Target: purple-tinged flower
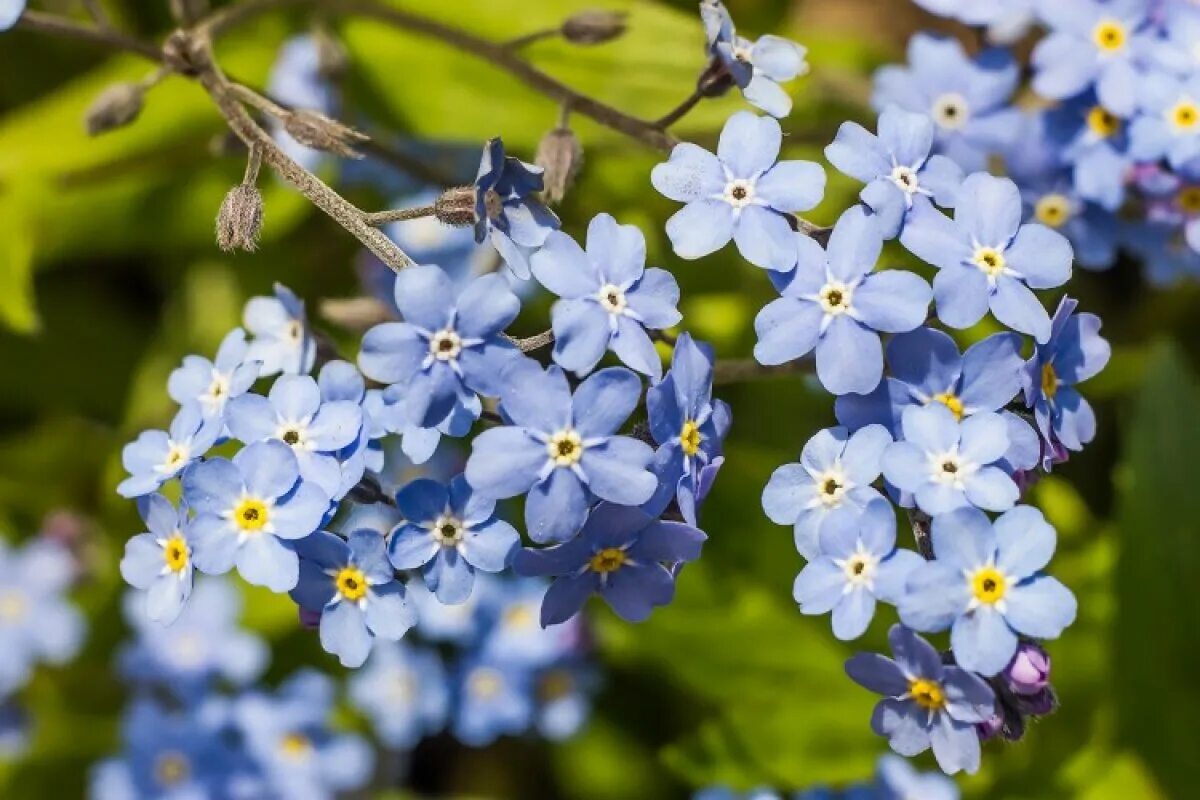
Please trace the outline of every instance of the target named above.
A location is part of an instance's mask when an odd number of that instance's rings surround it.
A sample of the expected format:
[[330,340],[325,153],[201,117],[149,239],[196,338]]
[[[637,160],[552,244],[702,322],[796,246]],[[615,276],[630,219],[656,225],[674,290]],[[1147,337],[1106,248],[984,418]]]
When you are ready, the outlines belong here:
[[782,131],[777,120],[743,111],[731,116],[722,130],[716,156],[692,143],[677,144],[667,162],[656,165],[651,174],[652,185],[663,195],[687,205],[669,219],[666,228],[677,256],[695,260],[719,250],[733,238],[741,255],[753,265],[777,271],[789,271],[796,265],[795,233],[786,215],[812,209],[824,195],[825,173],[818,164],[806,161],[777,161],[782,143]]
[[303,302],[290,289],[277,282],[274,287],[274,297],[253,297],[245,306],[242,325],[254,338],[249,344],[245,357],[246,362],[261,362],[260,376],[270,376],[278,373],[295,374],[307,374],[314,366],[316,355],[316,342],[309,327]]
[[1019,82],[1019,68],[1008,52],[991,48],[972,59],[957,40],[917,33],[908,42],[908,66],[888,66],[876,72],[872,106],[880,112],[892,105],[931,117],[935,125],[935,149],[969,171],[985,168],[988,155],[1003,150],[1017,136],[1021,113],[1008,104]]
[[186,467],[200,458],[211,448],[223,430],[223,424],[219,418],[205,416],[198,403],[189,403],[178,411],[168,431],[150,430],[142,432],[135,441],[126,445],[122,452],[122,464],[131,475],[118,485],[117,492],[126,499],[153,493],[164,483],[180,474]]
[[879,757],[877,768],[877,782],[878,800],[959,800],[960,793],[954,781],[939,773],[931,772],[918,772],[908,760],[890,754]]
[[0,33],[12,29],[19,20],[25,9],[26,4],[26,0],[0,0]]
[[705,536],[702,531],[680,522],[658,520],[638,508],[602,503],[593,511],[578,537],[566,543],[543,549],[527,548],[517,554],[513,563],[516,573],[527,576],[546,576],[555,578],[544,598],[541,613],[541,624],[547,626],[564,622],[578,614],[591,594],[599,594],[620,617],[631,622],[640,622],[649,617],[654,607],[668,604],[674,597],[675,577],[669,566],[698,559]]
[[550,232],[560,226],[557,216],[534,196],[543,189],[543,169],[506,155],[502,140],[497,137],[486,142],[474,186],[475,240],[481,243],[488,237],[514,275],[522,279],[530,278],[529,254],[543,245]]
[[912,757],[932,748],[939,767],[950,775],[963,770],[972,775],[979,769],[981,747],[974,725],[989,719],[995,707],[995,695],[983,680],[962,668],[944,665],[937,650],[911,630],[901,625],[894,625],[888,633],[894,659],[872,653],[859,653],[846,662],[846,673],[857,683],[886,697],[876,705],[870,724],[877,735],[886,736],[892,749],[900,755]]
[[565,374],[555,365],[544,372],[537,363],[526,359],[515,363],[508,372],[500,407],[512,424],[486,430],[476,438],[464,472],[469,483],[482,497],[504,499],[529,492],[525,507],[526,528],[535,543],[561,542],[573,536],[582,527],[594,497],[622,505],[637,506],[651,499],[659,482],[648,469],[654,453],[644,442],[615,433],[639,403],[641,383],[636,374],[620,367],[599,370],[580,384],[572,396]]
[[779,84],[790,81],[807,73],[806,48],[785,38],[767,34],[754,41],[738,35],[728,11],[720,0],[702,0],[700,7],[701,17],[705,27],[709,54],[719,60],[747,101],[775,117],[784,118],[791,112],[792,100]]
[[1017,331],[1034,336],[1041,343],[1050,336],[1050,318],[1031,290],[1059,287],[1070,278],[1073,254],[1070,244],[1062,235],[1041,224],[1021,225],[1022,207],[1019,189],[1011,180],[976,172],[963,183],[953,221],[930,206],[917,207],[901,235],[902,244],[920,258],[940,269],[932,284],[939,318],[952,328],[965,328],[975,324],[990,310],[1000,322]]
[[997,464],[1009,449],[1008,424],[1001,414],[982,412],[958,421],[950,409],[940,404],[931,404],[923,407],[910,406],[904,410],[901,424],[903,439],[888,446],[881,459],[883,473],[888,482],[902,491],[912,493],[917,506],[928,514],[936,516],[968,505],[993,511],[1009,510],[1019,498],[1019,490],[1012,478]]
[[780,278],[782,297],[768,304],[758,315],[754,323],[759,340],[754,351],[757,361],[767,365],[783,364],[816,350],[817,375],[822,385],[833,394],[868,393],[878,385],[884,368],[879,332],[899,333],[916,329],[925,319],[931,295],[930,286],[916,274],[901,270],[873,271],[883,247],[883,235],[876,218],[857,205],[844,213],[835,226],[826,250],[807,236],[793,234],[792,243],[799,256],[794,272]]
[[1145,0],[1059,0],[1039,4],[1037,10],[1051,33],[1039,42],[1032,55],[1032,65],[1035,71],[1032,86],[1037,93],[1049,99],[1064,100],[1081,94],[1093,86],[1102,104],[1121,117],[1131,116],[1136,108],[1138,95],[1143,89],[1136,63],[1139,50],[1140,31],[1146,20],[1148,4]]
[[954,207],[964,175],[962,168],[945,156],[930,155],[934,137],[934,125],[928,115],[910,112],[895,106],[888,106],[879,116],[877,137],[856,122],[846,122],[841,125],[834,141],[825,150],[826,157],[836,169],[866,185],[860,194],[861,200],[879,217],[881,230],[886,238],[897,237],[915,203],[932,201],[943,207]]
[[146,614],[150,619],[166,624],[173,622],[179,615],[192,592],[194,571],[187,507],[182,505],[178,510],[162,495],[152,494],[140,498],[138,504],[139,512],[147,527],[147,532],[132,537],[127,543],[120,570],[125,581],[136,588],[145,591]]
[[428,479],[413,480],[397,493],[397,505],[405,521],[391,533],[388,545],[388,557],[394,567],[401,570],[422,568],[425,585],[445,604],[464,603],[472,593],[476,569],[492,573],[504,571],[520,544],[520,536],[512,526],[495,516],[495,501],[474,493],[464,476],[458,475],[447,485]]
[[870,485],[881,473],[880,458],[893,438],[881,425],[869,425],[850,435],[844,427],[821,430],[804,446],[799,463],[786,464],[775,470],[763,492],[762,505],[768,517],[777,524],[794,525],[796,549],[810,562],[821,554],[821,537],[834,513],[848,513],[856,520],[871,502],[884,497]]
[[1138,94],[1141,113],[1131,122],[1129,152],[1135,160],[1150,162],[1163,158],[1175,169],[1179,169],[1200,155],[1200,75],[1183,80],[1163,73],[1149,73],[1138,81]]
[[958,665],[987,676],[996,675],[1009,664],[1017,650],[1019,635],[1042,639],[1058,637],[1075,619],[1077,604],[1071,592],[1059,581],[1042,573],[1055,550],[1055,532],[1037,508],[1022,505],[999,516],[994,523],[979,509],[963,508],[932,520],[932,542],[936,560],[922,564],[908,578],[907,593],[899,605],[900,620],[915,630],[933,632],[951,629],[951,645]]
[[231,460],[215,458],[190,467],[183,475],[183,498],[196,515],[191,527],[195,566],[203,572],[221,575],[236,566],[242,578],[280,593],[294,588],[299,576],[297,556],[290,543],[308,536],[319,527],[329,505],[329,497],[316,485],[300,479],[298,463],[292,450],[276,440],[247,445]]
[[173,400],[183,406],[197,404],[206,417],[219,417],[223,415],[227,401],[248,391],[260,374],[261,365],[252,357],[242,329],[236,328],[224,337],[213,362],[201,356],[191,355],[185,357],[182,365],[171,373],[168,380],[168,393]]
[[290,593],[298,605],[311,611],[320,611],[320,641],[325,651],[337,655],[343,666],[357,668],[365,662],[376,639],[398,641],[417,621],[416,612],[407,600],[404,586],[397,581],[387,556],[384,538],[374,531],[362,530],[351,533],[348,540],[320,530],[296,544],[300,557],[300,578]]
[[664,269],[645,269],[645,238],[635,225],[619,225],[608,213],[594,216],[588,228],[586,253],[571,237],[559,231],[551,232],[542,248],[530,258],[534,277],[561,299],[553,305],[554,359],[563,368],[583,376],[595,368],[607,350],[613,351],[626,365],[658,381],[662,374],[661,360],[646,330],[661,330],[677,324],[682,317],[678,310],[679,288],[674,277]]
[[659,481],[657,493],[643,507],[653,515],[660,515],[674,497],[685,520],[691,525],[697,526],[699,506],[709,491],[724,461],[722,447],[731,425],[731,410],[725,402],[712,399],[712,354],[685,332],[679,336],[674,346],[671,368],[661,382],[648,389],[646,399],[651,435],[658,444],[652,468]]
[[[1148,222],[1169,228],[1182,229],[1184,239],[1193,250],[1200,252],[1200,164],[1192,162],[1182,168],[1178,173],[1158,164],[1142,165],[1138,171],[1136,182],[1143,195],[1145,217]],[[1170,231],[1164,231],[1164,235],[1171,236]]]
[[1008,688],[1017,695],[1034,696],[1039,694],[1049,687],[1049,677],[1051,666],[1050,656],[1046,650],[1035,643],[1026,641],[1019,644],[1012,660],[1003,671],[1003,677]]
[[366,377],[390,385],[384,399],[402,399],[411,424],[427,428],[439,425],[458,408],[470,408],[477,400],[475,393],[496,396],[501,372],[520,352],[501,334],[519,313],[520,304],[502,276],[493,274],[475,279],[459,293],[446,273],[436,266],[415,266],[400,272],[395,281],[395,299],[406,321],[382,323],[369,330],[363,340],[358,364]]
[[[1074,386],[1092,377],[1105,368],[1111,355],[1111,347],[1099,334],[1101,320],[1091,313],[1074,314],[1078,301],[1064,297],[1055,314],[1051,336],[1045,344],[1039,346],[1025,367],[1024,382],[1026,405],[1032,409],[1041,436],[1048,445],[1060,444],[1073,451],[1079,451],[1095,437],[1096,419],[1090,405]],[[1043,467],[1049,471],[1051,464],[1048,451]]]
[[794,580],[793,596],[804,615],[818,615],[832,612],[833,635],[844,641],[856,639],[865,632],[873,617],[877,600],[896,605],[903,596],[906,578],[923,560],[917,553],[896,548],[896,519],[894,509],[888,501],[880,498],[871,501],[860,514],[848,509],[830,514],[820,534],[820,555],[809,562]]

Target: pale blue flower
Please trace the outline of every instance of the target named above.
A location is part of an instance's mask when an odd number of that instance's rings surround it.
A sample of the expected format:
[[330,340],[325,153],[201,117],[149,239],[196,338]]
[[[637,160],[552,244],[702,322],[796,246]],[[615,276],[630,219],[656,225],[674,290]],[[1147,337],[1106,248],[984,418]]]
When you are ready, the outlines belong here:
[[124,556],[120,565],[121,574],[127,583],[145,592],[145,607],[148,618],[168,625],[179,616],[192,591],[194,570],[187,506],[176,507],[159,493],[141,497],[138,503],[139,511],[148,531],[137,535],[127,542]]
[[221,418],[206,416],[198,403],[190,402],[177,412],[168,431],[150,430],[142,432],[135,441],[126,445],[122,452],[122,464],[131,475],[118,485],[117,491],[121,496],[129,498],[142,496],[155,491],[164,483],[182,473],[184,469],[204,456],[220,436],[224,427]]
[[274,297],[253,297],[245,306],[242,325],[254,338],[249,344],[245,357],[246,362],[260,361],[262,377],[279,373],[306,374],[313,368],[316,356],[316,342],[309,327],[303,302],[290,289],[277,282],[274,287]]

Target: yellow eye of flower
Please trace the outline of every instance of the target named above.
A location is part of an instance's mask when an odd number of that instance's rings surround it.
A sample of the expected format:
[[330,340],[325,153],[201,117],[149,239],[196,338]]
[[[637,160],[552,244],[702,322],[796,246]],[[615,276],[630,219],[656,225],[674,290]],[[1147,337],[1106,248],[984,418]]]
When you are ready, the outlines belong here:
[[25,596],[16,590],[0,592],[0,622],[18,622],[24,618],[28,610],[28,602]]
[[1195,215],[1200,214],[1200,186],[1189,186],[1180,190],[1176,198],[1176,204],[1181,211],[1188,215]]
[[269,511],[265,503],[255,498],[244,498],[235,508],[233,514],[233,520],[236,526],[244,532],[258,532],[266,526],[269,520]]
[[279,745],[280,749],[284,755],[290,758],[298,760],[307,758],[311,752],[312,748],[312,743],[309,738],[302,734],[298,733],[290,733],[281,740]]
[[622,567],[627,562],[627,557],[624,551],[619,548],[606,548],[595,554],[590,560],[589,565],[591,570],[598,573],[605,574],[610,573]]
[[1100,50],[1107,53],[1114,53],[1123,49],[1127,41],[1127,31],[1121,23],[1115,20],[1108,19],[1100,22],[1095,28],[1093,34],[1095,43]]
[[680,438],[682,451],[689,457],[696,455],[700,448],[703,438],[698,425],[692,420],[687,420],[682,427]]
[[550,457],[557,466],[569,467],[581,461],[584,449],[582,439],[576,431],[569,429],[564,429],[554,434],[547,444],[547,450]]
[[163,558],[169,570],[178,573],[185,569],[189,562],[189,550],[186,540],[178,532],[164,543]]
[[1053,228],[1058,228],[1068,221],[1072,212],[1069,199],[1061,194],[1054,193],[1045,195],[1039,199],[1035,207],[1035,216],[1039,222]]
[[1168,118],[1175,128],[1181,131],[1190,131],[1200,123],[1200,106],[1188,99],[1183,99],[1168,111]]
[[1043,393],[1047,398],[1053,400],[1057,392],[1059,381],[1055,369],[1051,363],[1047,363],[1043,365],[1041,373],[1041,385]]
[[987,247],[981,247],[976,250],[972,260],[974,264],[982,271],[990,277],[994,277],[1000,275],[1004,270],[1006,266],[1006,260],[1003,254],[999,251],[993,248]]
[[467,682],[469,692],[479,698],[486,699],[496,696],[504,688],[504,679],[497,669],[485,667],[480,667],[471,672]]
[[1086,118],[1086,124],[1090,131],[1102,138],[1108,138],[1118,133],[1121,127],[1121,119],[1098,104],[1090,109]]
[[355,602],[361,599],[366,595],[368,584],[364,573],[358,568],[347,566],[339,571],[335,577],[335,585],[340,595],[348,601]]
[[993,567],[986,567],[977,571],[972,579],[972,586],[974,597],[981,603],[990,605],[998,602],[1004,598],[1007,588],[1007,581],[1004,575]]
[[909,687],[909,693],[917,704],[923,708],[933,711],[941,710],[946,704],[944,693],[939,683],[921,678],[910,680]]
[[957,396],[950,392],[943,392],[934,396],[931,400],[942,404],[952,412],[956,420],[962,421],[964,413],[964,404]]
[[169,787],[177,785],[187,779],[190,774],[190,764],[187,758],[179,752],[171,751],[160,755],[155,762],[154,769],[155,778],[160,785]]

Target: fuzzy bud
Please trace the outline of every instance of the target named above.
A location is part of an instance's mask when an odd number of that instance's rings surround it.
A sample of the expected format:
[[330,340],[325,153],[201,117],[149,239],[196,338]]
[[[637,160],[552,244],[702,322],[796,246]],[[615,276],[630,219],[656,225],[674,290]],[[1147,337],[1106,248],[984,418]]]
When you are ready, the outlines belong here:
[[138,117],[143,107],[144,88],[137,84],[124,82],[114,84],[105,89],[92,103],[85,114],[85,126],[89,135],[94,136],[128,125]]
[[472,186],[462,186],[445,190],[437,199],[434,204],[435,216],[441,223],[456,227],[463,227],[472,225],[476,222],[475,213],[475,192]]
[[249,252],[256,250],[261,229],[263,214],[263,200],[257,188],[253,185],[244,183],[236,186],[228,192],[221,206],[217,219],[216,227],[217,243],[221,250],[228,252],[240,249]]
[[626,32],[626,13],[600,10],[585,10],[568,18],[561,27],[561,35],[569,42],[580,45],[591,45],[603,43],[619,37]]
[[556,204],[560,203],[577,176],[582,165],[583,153],[582,145],[572,130],[568,128],[555,128],[547,133],[539,142],[535,162],[544,169],[544,197],[549,203]]
[[1009,689],[1016,694],[1030,696],[1040,694],[1049,684],[1050,656],[1043,648],[1031,642],[1021,642],[1013,659],[1002,673]]
[[369,140],[369,137],[344,124],[313,110],[301,109],[289,113],[284,121],[286,132],[302,145],[348,158],[357,159],[362,158],[362,154],[353,149],[355,145]]

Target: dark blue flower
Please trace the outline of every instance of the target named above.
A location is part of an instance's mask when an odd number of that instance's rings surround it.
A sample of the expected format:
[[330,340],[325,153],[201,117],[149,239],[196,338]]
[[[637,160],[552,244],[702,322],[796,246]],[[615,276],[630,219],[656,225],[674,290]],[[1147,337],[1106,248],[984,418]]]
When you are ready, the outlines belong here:
[[593,370],[607,349],[613,351],[626,365],[657,380],[662,373],[660,357],[645,329],[661,330],[675,325],[682,317],[676,308],[680,291],[674,277],[664,269],[645,269],[645,238],[635,225],[619,225],[609,214],[599,214],[589,223],[586,253],[569,235],[556,231],[550,234],[543,248],[533,255],[530,263],[535,278],[561,299],[553,305],[554,359],[563,368],[583,375]]
[[578,614],[591,594],[600,594],[619,616],[631,622],[647,619],[654,607],[668,604],[674,596],[674,575],[668,565],[696,560],[706,537],[701,531],[683,523],[658,520],[639,509],[602,503],[594,510],[577,538],[567,543],[547,548],[522,550],[514,560],[514,569],[521,575],[555,577],[543,600],[541,619],[543,627],[563,622]]
[[513,273],[523,280],[531,276],[528,258],[532,251],[542,246],[550,232],[560,227],[558,218],[533,195],[543,190],[543,169],[505,154],[503,141],[499,137],[489,140],[485,146],[474,186],[475,239],[481,243],[488,237]]

